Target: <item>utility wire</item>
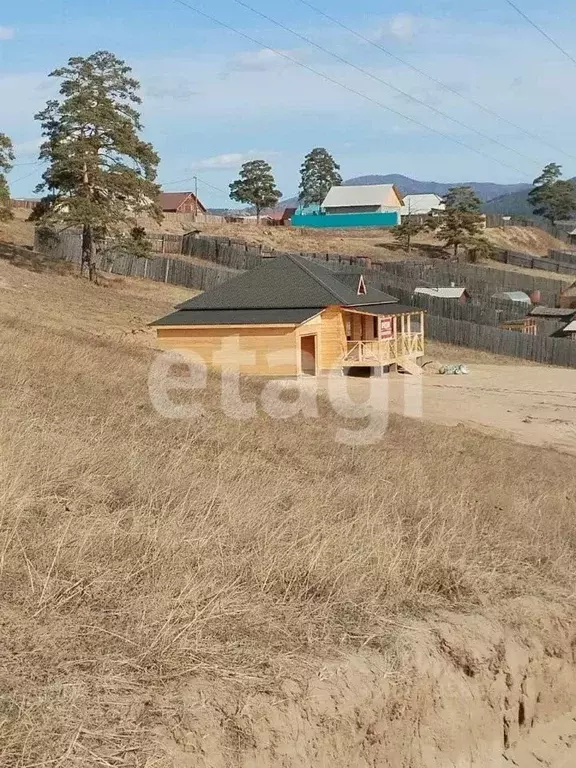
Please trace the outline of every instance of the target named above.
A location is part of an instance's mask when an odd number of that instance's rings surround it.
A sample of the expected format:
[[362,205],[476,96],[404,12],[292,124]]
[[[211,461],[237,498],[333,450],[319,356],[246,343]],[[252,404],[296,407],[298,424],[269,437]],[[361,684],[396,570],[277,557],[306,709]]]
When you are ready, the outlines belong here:
[[511,0],[505,0],[525,21],[533,27],[576,66],[576,59],[569,53],[554,39],[534,21]]
[[466,95],[455,88],[433,76],[397,55],[387,48],[340,21],[306,0],[299,0],[299,2],[333,23],[352,34],[362,41],[379,50],[395,60],[449,92],[455,95],[503,122],[532,139],[576,161],[576,156],[556,147],[540,136],[511,121],[485,105]]
[[284,52],[270,46],[258,39],[213,16],[184,0],[172,0],[176,3],[183,6],[223,28],[233,32],[255,44],[272,51],[277,55],[306,70],[322,78],[326,81],[362,98],[367,101],[420,127],[464,148],[482,157],[509,169],[523,176],[530,177],[530,175],[482,151],[471,146],[464,142],[401,112],[375,99],[370,96],[347,85],[319,71]]
[[233,0],[239,5],[305,42],[342,63],[369,77],[379,83],[384,85],[404,97],[430,110],[436,114],[462,127],[475,133],[482,138],[493,143],[507,151],[512,152],[539,167],[540,162],[511,147],[481,131],[451,116],[439,109],[397,87],[390,82],[359,66],[337,54],[262,12],[254,8],[242,0]]
[[162,184],[162,187],[174,186],[174,185],[196,180],[201,183],[210,188],[227,196],[230,194],[224,190],[217,187],[209,183],[203,179],[197,176],[193,176],[187,178],[173,181]]

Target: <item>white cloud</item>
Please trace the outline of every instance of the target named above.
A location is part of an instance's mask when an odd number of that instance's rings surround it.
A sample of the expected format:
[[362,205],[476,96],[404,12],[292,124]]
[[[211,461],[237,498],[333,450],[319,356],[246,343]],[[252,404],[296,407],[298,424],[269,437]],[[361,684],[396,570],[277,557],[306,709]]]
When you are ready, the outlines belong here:
[[200,160],[194,163],[192,167],[196,170],[227,170],[239,168],[244,163],[254,159],[270,159],[273,157],[278,156],[279,152],[251,150],[245,153],[226,153]]
[[377,36],[380,38],[385,37],[392,37],[402,41],[410,41],[423,32],[429,31],[439,28],[439,23],[437,20],[407,13],[399,13],[389,19],[380,30]]
[[291,66],[293,63],[280,54],[294,55],[294,51],[287,51],[277,52],[267,48],[254,51],[249,51],[236,54],[228,63],[226,70],[229,72],[266,72],[284,69]]
[[10,40],[14,38],[15,34],[15,29],[11,27],[5,26],[0,26],[0,40]]

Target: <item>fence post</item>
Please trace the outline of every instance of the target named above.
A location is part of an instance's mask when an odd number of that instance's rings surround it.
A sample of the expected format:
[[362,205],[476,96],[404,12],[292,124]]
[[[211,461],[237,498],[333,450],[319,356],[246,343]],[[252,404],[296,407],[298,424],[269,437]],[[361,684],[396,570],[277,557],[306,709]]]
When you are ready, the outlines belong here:
[[166,259],[166,263],[165,276],[164,282],[167,283],[168,281],[169,270],[170,264],[170,259]]

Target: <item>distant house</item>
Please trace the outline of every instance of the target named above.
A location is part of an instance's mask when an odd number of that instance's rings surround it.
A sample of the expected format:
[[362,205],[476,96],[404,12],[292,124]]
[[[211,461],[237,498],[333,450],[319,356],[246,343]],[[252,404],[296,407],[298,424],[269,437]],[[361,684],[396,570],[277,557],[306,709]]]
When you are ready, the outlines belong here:
[[568,240],[570,244],[572,244],[576,245],[576,227],[575,229],[568,233]]
[[531,297],[523,291],[510,291],[506,292],[500,292],[493,295],[492,298],[500,299],[522,304],[531,305],[532,303]]
[[469,301],[471,297],[465,287],[448,286],[450,287],[418,287],[414,290],[414,294],[426,295],[437,298],[457,301],[460,303],[465,303]]
[[384,185],[332,186],[318,211],[300,211],[292,217],[292,225],[297,226],[306,226],[318,228],[388,227],[397,226],[401,221],[401,213],[403,209],[402,196],[395,185],[388,184]]
[[207,210],[200,200],[191,192],[164,192],[160,194],[159,203],[164,213],[180,213],[195,214],[195,213],[206,214]]
[[507,321],[500,323],[499,327],[504,330],[509,330],[529,335],[537,335],[538,333],[537,321],[534,318],[526,317],[524,318]]
[[404,206],[402,211],[402,215],[427,215],[435,211],[439,212],[445,209],[442,199],[438,194],[431,193],[429,194],[414,194],[406,195],[403,200]]
[[288,226],[292,217],[296,212],[297,209],[293,207],[287,207],[282,210],[273,212],[265,215],[261,218],[264,222],[272,226]]
[[576,307],[553,307],[537,306],[532,308],[527,315],[537,321],[539,335],[554,336],[563,336],[565,330],[572,322],[576,317]]
[[258,268],[244,272],[222,284],[178,306],[175,312],[154,322],[158,347],[200,356],[208,367],[236,369],[246,375],[281,376],[315,375],[322,372],[343,371],[357,367],[375,369],[398,364],[405,372],[417,375],[422,372],[416,361],[424,355],[424,312],[421,308],[400,305],[397,299],[367,285],[361,273],[340,275],[311,260],[290,253],[265,260]]

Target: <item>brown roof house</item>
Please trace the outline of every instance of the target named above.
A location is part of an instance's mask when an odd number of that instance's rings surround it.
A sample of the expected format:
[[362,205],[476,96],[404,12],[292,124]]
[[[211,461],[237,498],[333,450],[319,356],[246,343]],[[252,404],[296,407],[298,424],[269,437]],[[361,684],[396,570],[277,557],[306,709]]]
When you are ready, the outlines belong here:
[[205,214],[207,210],[200,200],[191,192],[164,192],[160,194],[159,203],[161,208],[164,213],[172,212],[177,213],[190,213],[194,214],[198,213]]
[[260,265],[178,306],[175,312],[152,323],[157,332],[157,346],[166,350],[176,350],[184,354],[189,350],[204,361],[207,367],[222,368],[230,365],[243,374],[273,376],[311,375],[360,367],[379,370],[396,364],[406,372],[418,375],[422,372],[416,361],[424,355],[424,312],[420,308],[400,305],[397,299],[367,285],[361,273],[337,273],[312,260],[291,254],[285,254],[265,261]]

